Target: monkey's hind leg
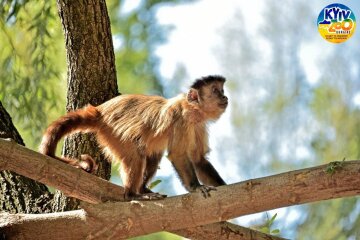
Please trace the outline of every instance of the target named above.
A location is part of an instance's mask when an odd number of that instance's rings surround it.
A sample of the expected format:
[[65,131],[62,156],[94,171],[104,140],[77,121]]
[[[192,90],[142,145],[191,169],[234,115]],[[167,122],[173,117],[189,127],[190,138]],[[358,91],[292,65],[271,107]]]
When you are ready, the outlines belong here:
[[137,151],[132,151],[128,148],[126,157],[122,159],[121,168],[121,176],[124,186],[124,196],[125,200],[155,200],[162,199],[165,197],[162,195],[157,193],[149,192],[146,193],[142,191],[143,184],[146,165],[146,159],[140,155]]
[[[153,177],[158,169],[159,163],[163,154],[164,153],[157,153],[146,157],[146,166],[144,176],[143,185],[142,183],[141,193],[154,193],[147,187]],[[165,198],[167,195],[157,193]]]

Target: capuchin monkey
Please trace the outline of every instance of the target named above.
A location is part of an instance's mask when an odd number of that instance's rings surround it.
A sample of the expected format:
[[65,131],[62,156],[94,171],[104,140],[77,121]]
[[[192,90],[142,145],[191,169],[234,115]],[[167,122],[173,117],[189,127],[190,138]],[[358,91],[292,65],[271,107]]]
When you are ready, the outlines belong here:
[[89,105],[83,108],[68,113],[52,123],[47,129],[42,139],[40,147],[40,152],[91,173],[96,165],[94,160],[88,155],[81,155],[81,160],[55,156],[56,145],[62,137],[76,132],[94,132],[101,147],[108,158],[112,160],[121,162],[120,171],[125,190],[124,195],[125,200],[146,200],[161,199],[167,196],[158,193],[154,193],[146,187],[155,174],[164,151],[168,149],[168,157],[178,174],[185,188],[190,192],[201,191],[204,197],[208,197],[210,189],[215,191],[214,187],[226,184],[205,156],[209,150],[208,143],[207,122],[217,120],[225,110],[228,104],[228,99],[224,94],[223,86],[225,81],[223,76],[212,75],[195,80],[187,94],[182,94],[176,97],[168,99],[158,96],[132,95],[122,95],[114,98],[96,107]]

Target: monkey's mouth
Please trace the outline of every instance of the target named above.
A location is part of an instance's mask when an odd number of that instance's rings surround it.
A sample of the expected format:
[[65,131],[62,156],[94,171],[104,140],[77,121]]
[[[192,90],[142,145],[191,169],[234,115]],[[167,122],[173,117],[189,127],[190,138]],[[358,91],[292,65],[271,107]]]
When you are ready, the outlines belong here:
[[225,102],[223,102],[218,104],[220,108],[226,109],[225,108],[227,107],[228,103],[227,101]]

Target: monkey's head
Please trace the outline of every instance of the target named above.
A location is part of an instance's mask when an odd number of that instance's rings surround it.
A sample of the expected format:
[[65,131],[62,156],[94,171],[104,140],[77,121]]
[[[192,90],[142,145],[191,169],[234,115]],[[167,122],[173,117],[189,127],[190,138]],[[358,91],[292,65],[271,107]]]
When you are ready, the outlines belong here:
[[221,76],[215,75],[210,75],[196,80],[192,85],[187,95],[187,99],[189,103],[197,105],[206,115],[207,119],[212,120],[219,118],[226,108],[228,104],[228,98],[224,95],[224,91],[223,86],[225,82],[225,78]]

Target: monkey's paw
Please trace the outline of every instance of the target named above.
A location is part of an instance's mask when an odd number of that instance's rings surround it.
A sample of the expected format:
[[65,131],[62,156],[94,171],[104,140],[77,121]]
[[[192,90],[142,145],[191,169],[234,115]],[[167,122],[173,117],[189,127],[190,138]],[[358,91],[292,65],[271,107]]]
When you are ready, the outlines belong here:
[[197,190],[195,191],[200,191],[202,194],[204,198],[210,197],[211,195],[210,196],[210,191],[215,191],[217,190],[216,187],[203,185],[201,185],[195,189]]

